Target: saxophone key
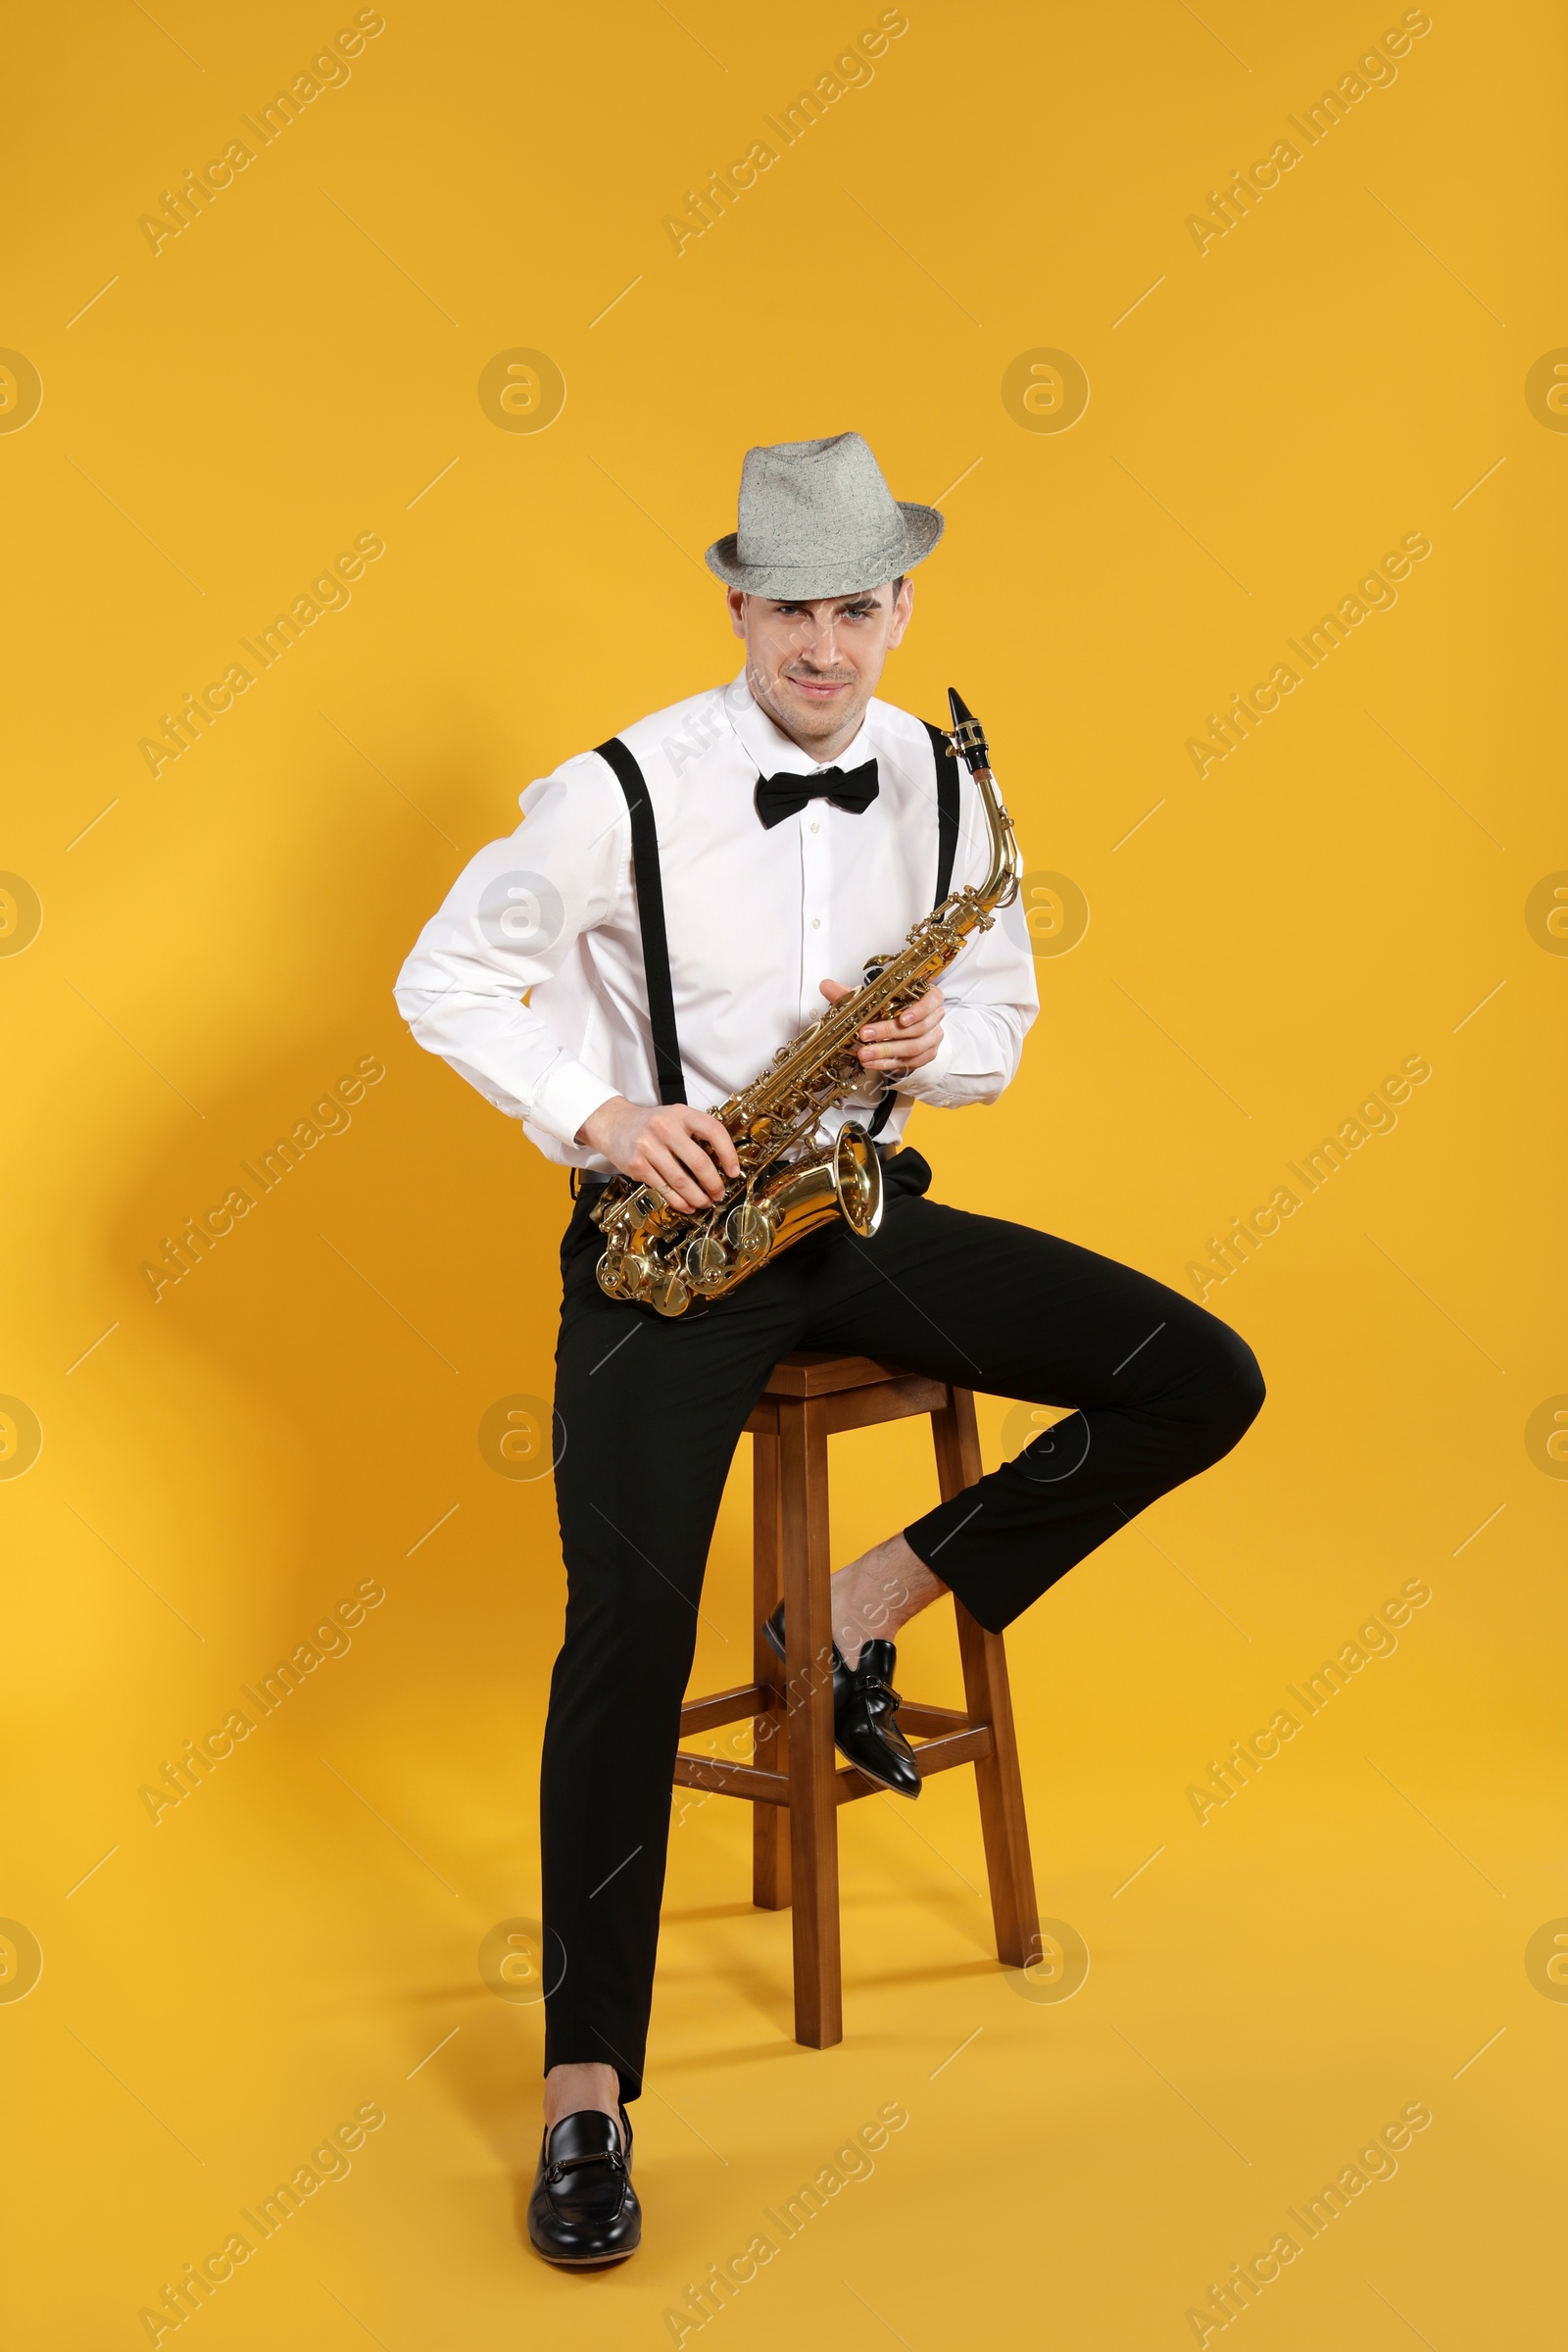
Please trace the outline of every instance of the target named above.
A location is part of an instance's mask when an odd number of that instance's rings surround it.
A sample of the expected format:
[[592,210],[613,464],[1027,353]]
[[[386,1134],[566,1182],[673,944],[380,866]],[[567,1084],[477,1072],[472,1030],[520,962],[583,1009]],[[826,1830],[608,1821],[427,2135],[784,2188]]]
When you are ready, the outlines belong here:
[[678,1268],[655,1261],[646,1289],[641,1294],[657,1312],[665,1317],[675,1317],[686,1311],[692,1295],[689,1285]]
[[720,1287],[733,1268],[732,1256],[717,1234],[710,1227],[692,1239],[685,1253],[684,1268],[687,1278],[698,1291]]
[[749,1265],[767,1253],[774,1237],[774,1220],[765,1205],[754,1198],[738,1203],[725,1221],[725,1238],[735,1258]]

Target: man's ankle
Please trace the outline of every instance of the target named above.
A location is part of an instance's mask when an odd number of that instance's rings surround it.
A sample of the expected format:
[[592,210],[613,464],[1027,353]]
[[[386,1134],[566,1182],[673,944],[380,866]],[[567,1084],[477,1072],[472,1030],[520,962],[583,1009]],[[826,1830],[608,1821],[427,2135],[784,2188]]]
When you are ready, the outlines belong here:
[[620,2097],[617,2071],[603,2064],[586,2063],[563,2063],[550,2069],[545,2079],[544,2117],[547,2132],[567,2115],[582,2112],[602,2112],[614,2118],[619,2129]]
[[896,1641],[905,1623],[948,1590],[912,1550],[902,1534],[886,1540],[837,1573],[832,1580],[834,1638],[847,1666],[853,1671],[865,1642],[872,1640]]

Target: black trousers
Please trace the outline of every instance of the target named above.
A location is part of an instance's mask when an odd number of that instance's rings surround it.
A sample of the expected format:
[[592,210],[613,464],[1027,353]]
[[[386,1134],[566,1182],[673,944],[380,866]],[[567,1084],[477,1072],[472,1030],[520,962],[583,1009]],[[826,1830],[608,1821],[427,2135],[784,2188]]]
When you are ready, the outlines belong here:
[[542,1763],[542,1900],[547,1948],[547,2068],[566,2061],[613,2064],[627,2100],[641,2090],[681,1703],[692,1661],[706,1558],[726,1474],[744,1424],[779,1356],[803,1348],[866,1352],[960,1387],[1075,1410],[1002,1468],[904,1530],[911,1546],[988,1629],[999,1631],[1138,1511],[1226,1454],[1257,1414],[1265,1392],[1253,1353],[1226,1324],[1151,1278],[1058,1238],[929,1201],[930,1166],[907,1149],[887,1162],[884,1222],[868,1244],[839,1223],[799,1246],[703,1313],[670,1321],[605,1297],[594,1278],[600,1239],[580,1198],[563,1247],[564,1307],[557,1362],[558,1500],[568,1586],[564,1642],[554,1670]]

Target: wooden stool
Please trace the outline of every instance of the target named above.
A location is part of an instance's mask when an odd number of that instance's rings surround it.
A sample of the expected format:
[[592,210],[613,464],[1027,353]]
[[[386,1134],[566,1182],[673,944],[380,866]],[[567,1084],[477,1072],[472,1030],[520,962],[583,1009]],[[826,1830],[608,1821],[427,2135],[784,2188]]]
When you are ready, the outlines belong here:
[[[808,1351],[783,1357],[746,1426],[754,1441],[754,1680],[681,1706],[682,1738],[753,1717],[755,1759],[769,1753],[771,1764],[736,1764],[680,1750],[674,1766],[674,1784],[749,1799],[754,1805],[754,1904],[775,1910],[792,1902],[796,2039],[817,2049],[843,2039],[836,1805],[881,1791],[854,1767],[836,1768],[830,1668],[831,1630],[827,1438],[834,1434],[892,1419],[930,1413],[942,1497],[948,1500],[982,1476],[972,1394],[861,1356]],[[897,1720],[913,1744],[920,1777],[961,1764],[975,1769],[999,1959],[1019,1968],[1038,1952],[1038,1921],[1004,1642],[979,1624],[954,1595],[967,1711],[905,1702]],[[786,1606],[787,1663],[782,1667],[760,1629],[782,1593]]]

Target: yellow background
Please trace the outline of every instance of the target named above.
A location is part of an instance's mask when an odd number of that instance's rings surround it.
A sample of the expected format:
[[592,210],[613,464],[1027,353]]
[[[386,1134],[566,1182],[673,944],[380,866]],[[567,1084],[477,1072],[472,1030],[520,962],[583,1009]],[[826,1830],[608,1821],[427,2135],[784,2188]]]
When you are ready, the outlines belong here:
[[[1544,2341],[1568,2014],[1526,1975],[1527,1940],[1567,1907],[1560,1818],[1562,1487],[1526,1450],[1529,1415],[1565,1388],[1557,1172],[1560,961],[1526,927],[1530,889],[1567,863],[1554,709],[1565,444],[1525,403],[1526,371],[1562,343],[1561,25],[1547,7],[1435,6],[1431,32],[1231,233],[1200,254],[1184,222],[1398,20],[1365,7],[968,8],[911,0],[907,32],[713,227],[677,257],[661,223],[878,14],[623,0],[597,12],[388,4],[384,33],[189,227],[152,254],[137,219],[296,75],[350,13],[161,2],[26,24],[8,155],[21,239],[0,336],[40,370],[42,410],[0,445],[10,516],[6,866],[40,894],[42,932],[0,969],[9,1033],[6,1391],[39,1416],[42,1455],[0,1493],[7,1530],[11,1833],[1,1909],[39,1939],[42,1979],[1,2013],[14,2341],[87,2351],[147,2340],[136,2316],[365,2101],[388,2122],[189,2325],[219,2347],[668,2343],[665,2314],[889,2101],[910,2122],[704,2332],[735,2345],[1034,2342],[1109,2352],[1194,2341],[1186,2313],[1413,2100],[1435,2121],[1247,2315],[1254,2348]],[[737,654],[701,549],[730,523],[743,447],[857,427],[904,497],[944,500],[949,527],[886,691],[929,716],[952,679],[986,719],[1031,867],[1072,876],[1093,909],[1083,943],[1039,964],[1044,1004],[1018,1082],[996,1109],[915,1119],[944,1198],[1042,1224],[1171,1281],[1409,1054],[1433,1077],[1210,1304],[1255,1346],[1271,1397],[1241,1450],[1087,1562],[1009,1637],[1042,1909],[1085,1937],[1092,1971],[1070,2002],[1026,2000],[994,1962],[967,1776],[843,1816],[847,2039],[820,2055],[791,2042],[787,1918],[751,1912],[745,1812],[710,1803],[674,1831],[648,2094],[637,2114],[646,2250],[609,2278],[550,2274],[517,2235],[536,2145],[541,2011],[487,1992],[474,1955],[494,1923],[537,1908],[534,1770],[563,1593],[550,1485],[495,1476],[475,1433],[496,1398],[549,1393],[564,1179],[401,1028],[388,994],[401,957],[464,859],[512,825],[526,782],[631,718],[733,673]],[[353,594],[156,781],[136,744],[364,531],[387,546]],[[1244,748],[1198,779],[1185,741],[1412,530],[1434,553]],[[1199,1826],[1186,1788],[1412,1577],[1433,1600],[1242,1796]],[[387,1065],[353,1116],[157,1305],[137,1268],[364,1055]],[[340,1655],[155,1828],[137,1792],[364,1580],[387,1592]],[[837,1442],[839,1556],[935,1494],[926,1446],[910,1428]],[[740,1462],[715,1544],[698,1686],[734,1681],[747,1644],[748,1465]],[[568,395],[549,431],[501,431],[476,397],[485,364],[515,346],[550,354]],[[1093,390],[1069,432],[1024,431],[1000,395],[1008,364],[1039,346],[1070,352]],[[934,1611],[903,1645],[904,1689],[956,1696],[953,1633]],[[990,1461],[1010,1407],[981,1404]]]

